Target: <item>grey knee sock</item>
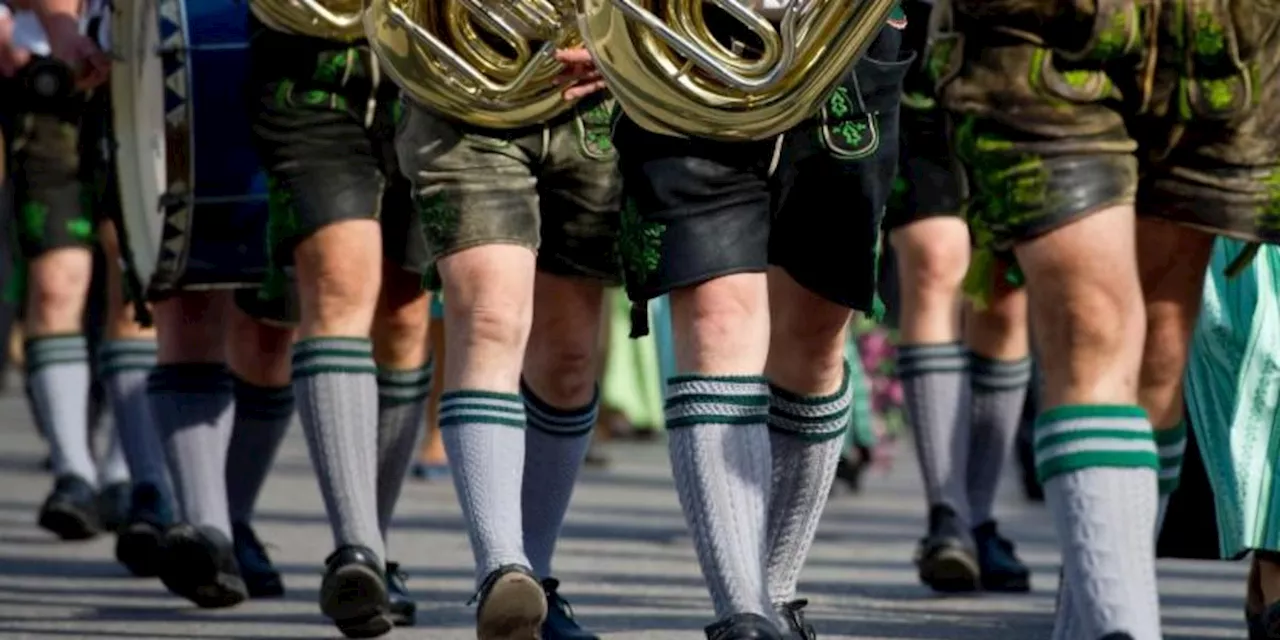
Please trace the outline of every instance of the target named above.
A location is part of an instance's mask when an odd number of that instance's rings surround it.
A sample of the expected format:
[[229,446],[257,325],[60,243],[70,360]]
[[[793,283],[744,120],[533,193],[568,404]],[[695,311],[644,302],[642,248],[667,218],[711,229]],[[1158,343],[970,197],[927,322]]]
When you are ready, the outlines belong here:
[[457,390],[442,394],[439,422],[459,502],[466,522],[476,565],[477,585],[492,571],[504,564],[530,565],[523,548],[523,520],[521,506],[523,474],[526,447],[524,402],[519,395],[475,390]]
[[808,396],[792,393],[775,385],[771,386],[769,424],[773,472],[772,495],[770,499],[768,534],[768,578],[770,599],[775,605],[795,599],[798,580],[811,546],[834,479],[844,441],[843,437],[850,421],[853,394],[847,362],[843,381],[835,393],[823,396]]
[[1098,638],[1113,632],[1126,632],[1136,640],[1158,640],[1161,636],[1154,564],[1154,524],[1156,516],[1158,455],[1144,411],[1134,406],[1067,406],[1053,409],[1041,415],[1036,426],[1037,471],[1046,490],[1046,496],[1063,548],[1065,591],[1070,593],[1069,606],[1074,615],[1060,616],[1072,629],[1070,637],[1057,628],[1053,637]]
[[1031,360],[1027,358],[1011,361],[994,360],[970,353],[970,377],[972,388],[970,435],[967,469],[967,492],[972,524],[976,526],[992,520],[998,486],[1020,426],[1031,370]]
[[120,443],[132,477],[135,482],[152,484],[166,497],[170,497],[169,476],[159,429],[152,415],[152,410],[147,391],[147,377],[156,364],[157,347],[155,340],[115,340],[104,342],[99,351],[99,373],[104,385]]
[[116,484],[126,484],[130,482],[130,473],[121,438],[120,423],[110,411],[109,405],[100,425],[101,437],[105,437],[105,446],[97,463],[99,477],[97,482],[101,488]]
[[421,368],[408,370],[395,370],[379,369],[377,378],[378,394],[378,442],[377,505],[379,529],[385,543],[395,507],[425,428],[426,405],[432,386],[432,365],[430,361]]
[[925,345],[901,345],[898,354],[898,375],[903,383],[905,399],[929,506],[945,505],[951,508],[966,525],[970,524],[966,483],[969,443],[969,414],[970,386],[968,376],[968,351],[959,343]]
[[153,415],[159,427],[167,454],[175,492],[186,523],[211,527],[231,538],[225,479],[226,458],[233,422],[234,405],[231,376],[222,364],[163,364],[154,368],[149,377],[149,393]]
[[378,527],[376,503],[377,479],[377,392],[376,371],[369,340],[354,338],[311,338],[298,341],[294,346],[293,365],[293,384],[300,417],[335,541],[338,546],[357,545],[370,549],[380,563],[385,562],[385,550]]
[[247,524],[251,522],[257,500],[272,467],[279,449],[294,415],[294,394],[292,386],[272,387],[257,386],[236,378],[234,384],[235,414],[226,467],[226,484],[231,522]]
[[556,408],[538,398],[527,385],[521,385],[527,421],[522,503],[524,548],[531,562],[534,573],[541,578],[551,577],[551,560],[576,482],[577,476],[591,441],[591,436],[598,412],[599,393],[597,389],[591,401],[584,406],[572,409]]
[[770,439],[768,430],[769,390],[766,379],[754,376],[708,376],[689,375],[672,377],[668,382],[665,413],[669,439],[669,455],[677,492],[718,618],[738,613],[751,613],[774,618],[766,581],[767,512],[773,474]]
[[43,426],[51,449],[52,469],[55,475],[76,475],[91,485],[97,482],[97,469],[89,446],[88,423],[88,406],[90,387],[90,369],[86,338],[81,335],[59,335],[30,338],[25,342],[25,363],[34,411],[38,417],[37,422]]

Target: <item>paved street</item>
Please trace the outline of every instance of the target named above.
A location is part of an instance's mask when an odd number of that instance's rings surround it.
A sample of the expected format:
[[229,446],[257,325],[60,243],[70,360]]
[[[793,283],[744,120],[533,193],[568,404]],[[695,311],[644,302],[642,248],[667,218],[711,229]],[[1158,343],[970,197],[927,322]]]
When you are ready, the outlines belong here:
[[[330,550],[331,538],[301,435],[295,426],[264,493],[256,526],[286,577],[289,592],[283,600],[250,603],[225,611],[202,611],[168,595],[158,581],[132,578],[114,562],[109,536],[85,543],[59,543],[35,526],[36,510],[51,482],[38,465],[44,453],[20,394],[0,394],[0,639],[127,638],[340,638],[318,613],[316,597],[321,562]],[[838,495],[829,509],[801,587],[812,602],[812,618],[824,638],[1022,640],[1048,637],[1057,566],[1051,525],[1044,509],[1022,503],[1009,481],[999,510],[1005,526],[1034,570],[1035,592],[1029,596],[936,598],[917,585],[910,561],[913,544],[923,528],[922,499],[909,452],[903,449],[892,474],[871,478],[863,495]],[[585,473],[560,544],[557,570],[580,619],[609,639],[695,639],[708,618],[709,604],[670,482],[663,446],[622,445],[611,448],[612,468]],[[410,483],[404,494],[390,555],[404,564],[421,607],[418,628],[396,631],[388,638],[458,640],[469,638],[470,554],[449,483]],[[1232,563],[1162,563],[1161,577],[1166,638],[1243,638],[1239,617],[1243,567]]]

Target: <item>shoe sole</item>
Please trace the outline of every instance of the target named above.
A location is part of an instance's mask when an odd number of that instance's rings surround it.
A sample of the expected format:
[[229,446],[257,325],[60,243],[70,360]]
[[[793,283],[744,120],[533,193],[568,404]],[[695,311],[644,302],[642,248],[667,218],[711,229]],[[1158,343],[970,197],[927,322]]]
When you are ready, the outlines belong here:
[[1029,577],[1025,576],[1009,576],[991,577],[983,576],[981,583],[982,589],[985,591],[999,593],[1025,593],[1030,591],[1030,584]]
[[154,577],[159,575],[163,550],[163,534],[159,529],[148,523],[139,522],[128,526],[119,534],[115,547],[115,558],[136,577]]
[[41,511],[38,522],[40,527],[55,534],[62,540],[71,541],[86,540],[95,537],[100,531],[98,524],[91,516],[75,506],[61,503],[48,504]]
[[166,541],[161,576],[161,581],[171,592],[192,602],[199,607],[208,609],[233,607],[247,599],[247,590],[241,577],[224,573],[219,569],[214,551],[201,539],[183,537]]
[[541,585],[530,576],[519,573],[510,573],[499,578],[490,591],[477,618],[477,640],[540,640],[542,627],[547,615],[546,595]]
[[979,568],[975,559],[963,550],[943,547],[919,563],[919,574],[920,580],[934,590],[943,593],[959,593],[977,591],[980,586]]
[[416,625],[416,606],[411,603],[407,605],[401,605],[398,607],[394,604],[388,609],[388,616],[394,627],[412,627]]
[[388,634],[394,626],[388,614],[388,593],[383,577],[366,566],[351,563],[327,575],[321,585],[319,600],[321,612],[332,620],[346,638],[370,638]]
[[246,584],[248,594],[251,599],[270,599],[281,598],[285,595],[285,590],[283,584],[278,578],[273,578],[269,584],[264,579],[261,584],[243,576]]

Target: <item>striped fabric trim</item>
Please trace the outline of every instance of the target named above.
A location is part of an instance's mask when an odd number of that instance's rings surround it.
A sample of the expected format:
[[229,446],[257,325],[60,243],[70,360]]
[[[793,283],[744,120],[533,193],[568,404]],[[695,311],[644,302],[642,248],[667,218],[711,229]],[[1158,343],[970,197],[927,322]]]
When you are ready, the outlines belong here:
[[844,374],[840,387],[832,394],[821,396],[804,396],[790,392],[775,385],[770,385],[770,405],[768,425],[771,431],[806,440],[819,442],[842,437],[849,426],[854,397],[849,364],[847,360],[844,365]]
[[25,367],[27,372],[33,372],[50,365],[60,364],[83,363],[89,360],[87,341],[83,335],[77,334],[65,335],[45,336],[28,339],[24,345]]
[[1170,495],[1179,485],[1181,471],[1187,442],[1185,423],[1181,423],[1172,428],[1155,430],[1154,436],[1160,461],[1159,478],[1159,487],[1161,495]]
[[157,357],[157,345],[154,340],[144,339],[109,340],[102,344],[98,352],[98,372],[100,376],[107,376],[128,371],[148,371],[156,365]]
[[372,357],[370,340],[357,338],[336,338],[327,337],[301,340],[295,343],[292,361],[294,379],[326,373],[365,374],[376,375],[377,369]]
[[1026,387],[1030,381],[1032,373],[1032,362],[1030,358],[1024,358],[1012,361],[1005,361],[992,359],[970,352],[970,377],[971,383],[974,387],[992,391],[1021,389]]
[[1040,481],[1044,482],[1058,475],[1086,468],[1099,467],[1146,468],[1159,469],[1159,459],[1149,423],[1142,408],[1127,406],[1070,406],[1051,409],[1038,419],[1035,430],[1034,445],[1037,473]]
[[397,370],[379,369],[377,375],[377,383],[379,402],[391,405],[401,405],[424,401],[430,394],[432,387],[434,368],[434,362],[430,360],[422,367],[417,369],[403,370]]
[[295,398],[292,384],[281,387],[269,387],[254,385],[237,377],[233,380],[237,415],[262,420],[280,419],[291,417],[295,408]]
[[595,389],[591,401],[586,405],[573,409],[563,409],[554,407],[541,400],[522,380],[521,393],[524,400],[527,423],[529,427],[552,436],[569,438],[582,436],[590,433],[596,424],[599,405],[599,387]]
[[670,378],[665,405],[666,427],[672,429],[711,424],[742,425],[767,425],[770,400],[768,383],[764,378],[756,376],[679,376]]
[[967,370],[969,366],[969,353],[962,343],[945,343],[947,344],[902,345],[898,351],[896,372],[899,378],[907,378],[932,373],[958,372]]
[[519,395],[493,392],[470,390],[459,390],[443,394],[441,398],[439,424],[441,428],[478,424],[496,425],[522,429],[526,426],[524,401]]

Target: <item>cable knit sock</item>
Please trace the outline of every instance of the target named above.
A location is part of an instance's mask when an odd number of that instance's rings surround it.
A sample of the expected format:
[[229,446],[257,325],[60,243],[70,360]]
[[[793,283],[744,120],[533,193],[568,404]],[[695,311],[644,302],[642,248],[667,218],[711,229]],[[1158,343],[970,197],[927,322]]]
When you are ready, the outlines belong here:
[[908,414],[913,430],[915,445],[929,506],[945,505],[951,508],[965,525],[971,524],[966,486],[969,449],[970,387],[968,375],[969,354],[961,343],[902,346],[898,350],[898,374],[903,384]]
[[98,474],[89,443],[88,403],[90,384],[89,352],[84,335],[52,335],[31,338],[25,341],[25,368],[34,412],[50,446],[52,469],[55,476],[76,475],[93,487],[97,482]]
[[405,370],[379,369],[377,378],[378,394],[378,440],[377,503],[379,528],[385,543],[396,505],[425,428],[426,407],[432,384],[433,367],[429,360],[423,367]]
[[742,612],[774,618],[766,577],[768,510],[773,472],[768,426],[769,388],[766,380],[756,376],[709,376],[687,375],[669,379],[665,407],[669,454],[678,495],[718,619]]
[[971,515],[971,523],[976,526],[992,520],[998,487],[1020,425],[1028,385],[1031,375],[1031,360],[1027,358],[1011,361],[994,360],[970,353],[970,371],[972,390],[970,441],[967,469],[967,492]]
[[293,384],[298,410],[336,544],[363,546],[372,551],[380,564],[385,562],[385,550],[378,526],[376,503],[377,463],[377,381],[370,343],[368,339],[327,337],[299,340],[293,348]]
[[1064,406],[1043,413],[1036,424],[1035,445],[1037,470],[1063,547],[1064,579],[1070,594],[1072,637],[1100,638],[1112,632],[1126,632],[1135,640],[1158,640],[1160,636],[1159,606],[1155,584],[1154,529],[1157,506],[1157,451],[1144,410],[1130,406]]
[[822,396],[810,396],[793,393],[771,384],[769,426],[772,457],[773,477],[768,520],[768,579],[770,600],[776,605],[792,601],[796,597],[797,584],[829,495],[843,446],[843,437],[849,424],[853,397],[848,362],[843,380],[836,392]]
[[294,392],[292,386],[274,387],[257,386],[236,378],[234,384],[235,406],[235,419],[226,468],[226,481],[231,521],[249,524],[252,519],[258,497],[265,483],[295,412]]
[[99,351],[99,373],[108,397],[120,443],[134,483],[152,483],[167,499],[171,494],[168,471],[159,427],[154,419],[147,389],[147,377],[156,365],[157,347],[154,340],[135,339],[131,340],[111,340],[103,343]]
[[186,522],[193,525],[212,527],[231,539],[231,534],[225,477],[226,458],[233,424],[234,404],[231,375],[222,364],[161,364],[152,370],[148,382],[153,414],[161,429],[176,494]]

